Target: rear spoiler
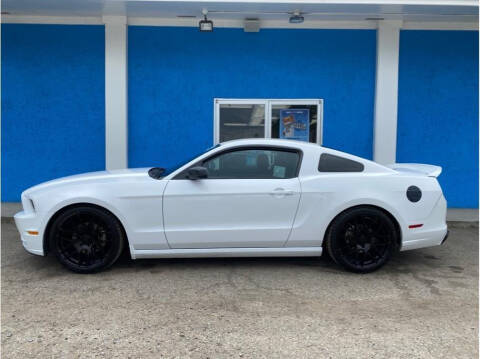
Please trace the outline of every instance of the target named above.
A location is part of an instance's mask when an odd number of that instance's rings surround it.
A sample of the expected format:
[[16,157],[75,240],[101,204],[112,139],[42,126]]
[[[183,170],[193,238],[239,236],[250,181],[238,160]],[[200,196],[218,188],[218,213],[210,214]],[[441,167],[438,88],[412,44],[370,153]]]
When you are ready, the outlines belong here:
[[426,176],[433,177],[438,177],[442,171],[442,167],[438,166],[425,164],[407,163],[396,163],[394,164],[385,166],[399,172],[417,174],[422,174]]

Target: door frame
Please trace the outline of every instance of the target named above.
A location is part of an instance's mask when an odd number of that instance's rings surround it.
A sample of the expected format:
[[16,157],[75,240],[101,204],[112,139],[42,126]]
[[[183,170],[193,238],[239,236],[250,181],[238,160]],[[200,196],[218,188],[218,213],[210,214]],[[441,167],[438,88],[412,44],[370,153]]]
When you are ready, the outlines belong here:
[[254,105],[264,105],[265,113],[265,117],[264,138],[271,138],[272,110],[272,105],[317,105],[317,121],[316,132],[317,144],[322,145],[323,141],[323,99],[246,99],[238,99],[214,98],[214,111],[213,144],[215,145],[219,143],[220,137],[220,105],[225,104]]

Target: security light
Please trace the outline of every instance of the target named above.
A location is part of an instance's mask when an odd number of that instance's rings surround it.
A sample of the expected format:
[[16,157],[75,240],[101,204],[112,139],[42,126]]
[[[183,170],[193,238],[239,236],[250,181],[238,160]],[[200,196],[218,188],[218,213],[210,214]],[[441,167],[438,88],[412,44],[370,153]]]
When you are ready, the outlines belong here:
[[260,22],[258,18],[246,18],[244,21],[244,31],[247,32],[259,32],[260,28]]
[[295,24],[299,23],[303,23],[304,22],[304,18],[299,10],[295,10],[293,13],[293,15],[289,18],[289,22]]
[[207,15],[208,11],[205,9],[203,9],[202,12],[203,16],[204,14],[204,19],[199,22],[199,30],[202,32],[209,32],[213,31],[213,23],[212,21],[207,19]]

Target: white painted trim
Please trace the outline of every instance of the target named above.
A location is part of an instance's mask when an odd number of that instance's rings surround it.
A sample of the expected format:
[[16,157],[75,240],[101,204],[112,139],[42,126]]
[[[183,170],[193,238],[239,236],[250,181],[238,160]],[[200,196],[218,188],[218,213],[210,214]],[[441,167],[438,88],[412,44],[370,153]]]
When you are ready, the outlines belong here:
[[[301,24],[290,24],[287,17],[283,20],[260,20],[260,29],[278,28],[279,29],[376,29],[376,22],[368,20],[361,21],[321,20],[308,20]],[[147,17],[128,17],[128,24],[132,26],[161,26],[184,27],[198,27],[199,18],[189,18],[185,19],[173,18]],[[216,19],[213,15],[211,18],[214,22],[214,28],[244,28],[244,19]]]
[[217,102],[215,98],[214,100],[213,103],[214,111],[213,109],[214,116],[213,135],[213,143],[214,145],[218,143],[219,143],[219,127],[217,123],[216,119],[219,118],[219,106],[217,106]]
[[[286,20],[266,20],[260,19],[260,31],[263,29],[377,29],[377,21],[373,20],[307,20],[300,24],[291,24]],[[445,30],[478,30],[479,23],[476,21],[413,21],[405,21],[405,25],[408,29]],[[128,17],[128,24],[132,26],[155,26],[188,27],[197,27],[199,18],[189,18],[185,19],[173,18],[149,17]],[[216,19],[213,15],[214,28],[243,28],[244,24],[243,19]],[[370,14],[365,17],[373,16]]]
[[[290,5],[293,3],[297,2],[302,5],[320,5],[329,4],[334,5],[339,4],[366,5],[396,5],[400,6],[405,5],[411,5],[432,6],[436,5],[453,6],[478,6],[477,0],[335,0],[331,1],[321,0],[244,0],[202,0],[203,3],[220,3],[227,4],[232,3],[237,5],[248,4],[262,5],[267,4],[285,4]],[[199,0],[130,0],[131,3],[140,2],[150,3],[154,2],[159,3],[165,2],[170,3],[185,3],[183,2],[191,3]],[[122,3],[122,0],[117,2]]]
[[316,128],[317,144],[322,145],[323,141],[323,99],[297,99],[299,98],[291,99],[236,99],[214,98],[214,146],[220,142],[220,104],[243,104],[247,105],[262,104],[265,106],[265,129],[264,134],[265,138],[271,138],[271,121],[272,123],[271,113],[272,105],[291,105],[295,104],[302,105],[317,105],[317,126]]
[[[261,29],[326,29],[376,29],[377,26],[376,21],[368,20],[361,21],[357,20],[348,21],[342,20],[314,20],[306,21],[302,24],[291,24],[286,20],[261,20]],[[59,16],[31,16],[3,15],[1,19],[1,23],[40,24],[90,25],[103,25],[105,17],[85,17],[73,16],[69,17]],[[403,29],[416,30],[478,30],[479,23],[475,21],[405,21],[402,27]],[[127,20],[128,25],[135,26],[160,26],[197,27],[199,18],[193,19],[166,18],[156,17],[128,17]],[[236,20],[232,19],[216,19],[213,17],[215,28],[244,28],[243,19]]]
[[272,137],[272,111],[272,101],[267,101],[266,107],[265,110],[265,138],[267,138],[271,139]]
[[[332,1],[318,0],[300,0],[302,1],[295,0],[302,4],[307,4],[312,5],[321,4],[319,5],[328,4],[361,4],[384,5],[422,5],[426,6],[437,5],[460,6],[478,6],[477,0],[373,0],[336,0]],[[219,3],[252,4],[291,4],[296,2],[291,0],[212,0],[201,0],[205,3]],[[145,2],[172,2],[172,0],[145,0]],[[175,0],[175,2],[192,2],[192,0]]]
[[401,30],[468,30],[479,31],[479,25],[478,21],[476,22],[449,22],[427,21],[404,21],[403,26],[402,24]]
[[317,126],[317,143],[322,146],[323,146],[323,132],[324,108],[324,100],[320,98],[317,113],[317,120],[319,123]]
[[127,70],[128,66],[127,55],[127,42],[128,44],[126,20],[124,16],[123,19],[116,19],[108,18],[105,27],[105,140],[106,170],[128,168],[128,97]]
[[377,32],[377,52],[376,75],[374,116],[374,140],[373,157],[376,162],[383,164],[395,163],[396,157],[397,127],[398,85],[399,40],[401,23],[382,21],[379,25]]
[[127,17],[125,16],[103,16],[102,18],[102,22],[105,24],[114,25],[118,24],[122,25],[126,25],[127,23]]
[[32,16],[10,15],[2,15],[1,20],[2,23],[34,24],[54,24],[77,25],[102,25],[104,24],[101,17],[97,17],[63,16]]

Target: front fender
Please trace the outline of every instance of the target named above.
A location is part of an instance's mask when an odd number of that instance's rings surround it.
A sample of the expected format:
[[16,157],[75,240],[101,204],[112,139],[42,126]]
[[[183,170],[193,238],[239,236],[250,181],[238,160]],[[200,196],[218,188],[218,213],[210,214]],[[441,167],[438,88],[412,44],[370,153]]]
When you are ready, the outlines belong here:
[[74,205],[87,204],[99,206],[111,212],[120,222],[126,233],[128,244],[131,250],[130,252],[133,253],[129,240],[131,232],[128,222],[123,213],[114,206],[113,206],[107,201],[91,196],[86,195],[73,197],[68,197],[67,192],[59,202],[59,195],[57,194],[53,196],[54,200],[50,197],[48,193],[44,194],[31,195],[30,198],[36,203],[40,204],[37,214],[39,221],[39,229],[38,227],[39,234],[43,240],[44,248],[45,248],[47,238],[45,237],[48,225],[56,213],[69,206]]
[[61,209],[71,205],[84,203],[96,205],[105,208],[118,218],[126,233],[132,256],[134,256],[135,250],[142,249],[169,249],[165,236],[163,222],[163,192],[166,185],[166,181],[153,180],[147,177],[143,179],[134,177],[120,180],[109,180],[93,183],[83,183],[54,186],[34,191],[27,191],[24,197],[27,203],[29,198],[33,200],[36,211],[41,219],[41,226],[42,237],[51,218]]

